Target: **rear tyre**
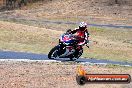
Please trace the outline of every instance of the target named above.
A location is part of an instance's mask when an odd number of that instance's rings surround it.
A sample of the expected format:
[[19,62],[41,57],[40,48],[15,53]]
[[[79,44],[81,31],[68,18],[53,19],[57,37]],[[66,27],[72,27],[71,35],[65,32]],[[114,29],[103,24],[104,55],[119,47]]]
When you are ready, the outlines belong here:
[[80,50],[75,52],[74,54],[74,58],[78,59],[82,54],[83,53],[83,49]]
[[70,56],[70,61],[75,61],[77,58],[73,55]]
[[77,60],[73,58],[75,57],[70,57],[70,61],[74,61]]
[[78,54],[79,55],[76,55],[77,60],[83,53],[83,49],[81,49]]
[[77,60],[82,54],[83,53],[83,49],[79,50],[81,51],[75,51],[75,53],[74,54],[70,56],[70,60],[73,61]]
[[58,47],[56,45],[55,47],[51,49],[48,55],[49,60],[50,59],[54,59],[58,56],[57,51],[58,51]]

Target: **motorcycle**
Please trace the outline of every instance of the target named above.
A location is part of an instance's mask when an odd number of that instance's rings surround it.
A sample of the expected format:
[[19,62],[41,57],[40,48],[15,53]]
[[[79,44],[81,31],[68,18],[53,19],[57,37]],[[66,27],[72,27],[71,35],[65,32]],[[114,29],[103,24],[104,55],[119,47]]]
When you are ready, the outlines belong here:
[[[68,32],[64,33],[61,37],[60,35],[59,44],[58,45],[51,49],[48,55],[49,60],[50,59],[54,59],[58,57],[61,58],[70,58],[71,61],[73,61],[77,59],[81,56],[83,52],[83,48],[81,47],[77,53],[76,50],[77,46],[78,48],[77,43],[78,43],[77,36],[76,36],[72,34],[67,31]],[[90,47],[86,44],[86,45],[88,48]]]

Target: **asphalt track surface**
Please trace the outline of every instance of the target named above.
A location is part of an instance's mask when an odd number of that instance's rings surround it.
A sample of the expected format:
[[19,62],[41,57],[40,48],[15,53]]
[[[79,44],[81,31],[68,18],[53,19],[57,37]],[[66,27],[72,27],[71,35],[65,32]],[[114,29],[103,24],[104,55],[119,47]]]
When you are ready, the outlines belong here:
[[[28,60],[35,60],[40,61],[38,60],[42,61],[40,60],[45,61],[52,61],[49,59],[48,58],[46,54],[39,54],[31,53],[21,52],[7,51],[0,51],[0,60],[25,60],[23,59]],[[113,61],[107,60],[100,60],[94,59],[84,58],[80,58],[75,61],[76,62],[86,64],[101,64],[105,65],[108,64],[112,64],[126,66],[132,66],[132,63],[124,62]],[[58,58],[53,61],[67,62],[70,61],[69,58]]]

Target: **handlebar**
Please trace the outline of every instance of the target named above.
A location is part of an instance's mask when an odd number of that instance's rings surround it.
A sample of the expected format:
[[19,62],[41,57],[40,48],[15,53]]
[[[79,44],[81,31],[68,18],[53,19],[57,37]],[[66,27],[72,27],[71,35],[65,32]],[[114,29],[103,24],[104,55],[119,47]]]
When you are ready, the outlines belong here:
[[87,44],[86,45],[89,49],[89,45]]

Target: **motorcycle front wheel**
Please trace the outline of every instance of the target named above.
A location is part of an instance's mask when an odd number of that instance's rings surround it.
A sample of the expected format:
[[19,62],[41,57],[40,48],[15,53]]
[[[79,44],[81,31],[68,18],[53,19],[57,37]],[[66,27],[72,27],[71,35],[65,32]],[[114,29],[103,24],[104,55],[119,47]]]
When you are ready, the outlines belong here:
[[57,52],[58,50],[58,46],[55,46],[55,47],[51,49],[48,55],[49,60],[50,59],[54,59],[58,56]]

